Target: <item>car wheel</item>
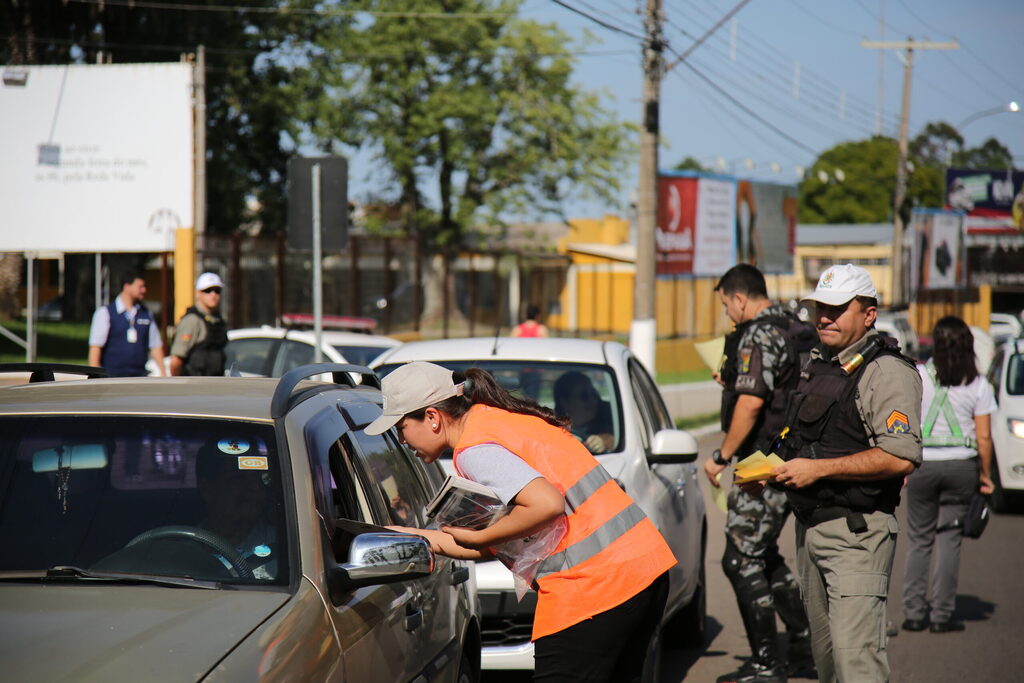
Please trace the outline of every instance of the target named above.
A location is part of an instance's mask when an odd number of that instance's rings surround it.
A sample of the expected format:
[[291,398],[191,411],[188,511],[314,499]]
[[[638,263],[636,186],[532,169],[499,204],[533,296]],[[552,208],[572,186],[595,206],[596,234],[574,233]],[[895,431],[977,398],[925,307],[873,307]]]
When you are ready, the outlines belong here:
[[989,501],[993,511],[1001,513],[1008,511],[1009,503],[1009,495],[1002,486],[1000,477],[998,464],[993,460],[991,470],[992,470],[991,477],[993,485],[993,492],[990,494]]

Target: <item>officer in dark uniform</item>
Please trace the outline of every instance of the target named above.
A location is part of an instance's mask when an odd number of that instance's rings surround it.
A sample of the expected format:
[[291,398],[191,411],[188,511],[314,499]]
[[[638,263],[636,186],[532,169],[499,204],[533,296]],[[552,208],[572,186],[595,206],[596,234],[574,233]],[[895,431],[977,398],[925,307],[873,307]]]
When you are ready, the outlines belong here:
[[[765,450],[782,427],[787,396],[797,385],[801,362],[818,340],[813,327],[800,320],[787,309],[768,300],[764,276],[753,265],[739,264],[725,273],[715,287],[727,315],[737,326],[727,338],[724,362],[719,380],[723,385],[721,424],[726,435],[721,447],[703,464],[712,486],[719,487],[719,476],[731,461],[738,461],[760,449]],[[760,496],[750,495],[735,486],[729,491],[723,568],[734,589],[751,649],[751,658],[737,671],[718,678],[718,683],[785,683],[788,674],[806,673],[813,668],[808,624],[796,581],[778,550],[778,538],[790,512],[784,491],[767,490]],[[783,662],[776,643],[776,612],[782,619],[789,634],[789,662]]]
[[196,283],[196,304],[188,309],[179,322],[171,348],[171,375],[219,376],[224,374],[225,356],[224,349],[227,343],[227,326],[219,311],[224,283],[216,273],[206,272],[199,276]]
[[122,276],[120,294],[109,304],[95,310],[90,326],[88,360],[90,365],[105,368],[111,376],[147,376],[146,360],[151,356],[156,364],[156,375],[165,375],[163,343],[158,326],[143,300],[147,290],[144,278],[138,273],[131,271]]
[[921,463],[920,411],[922,381],[912,362],[901,355],[898,347],[875,332],[877,292],[865,269],[848,264],[827,268],[809,299],[815,302],[820,345],[813,350],[790,402],[778,453],[786,462],[775,469],[773,485],[785,488],[797,520],[797,561],[810,625],[815,662],[821,681],[888,681],[890,672],[886,650],[886,602],[898,530],[895,514],[903,478]]

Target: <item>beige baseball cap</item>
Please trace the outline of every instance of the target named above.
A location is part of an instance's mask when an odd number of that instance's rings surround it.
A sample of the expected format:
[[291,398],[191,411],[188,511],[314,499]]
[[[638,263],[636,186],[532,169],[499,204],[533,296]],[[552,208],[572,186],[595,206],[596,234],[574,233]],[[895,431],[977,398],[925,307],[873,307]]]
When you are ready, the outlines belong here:
[[463,394],[464,384],[455,384],[453,380],[453,371],[432,363],[420,361],[413,361],[398,368],[382,379],[383,414],[368,425],[363,431],[369,435],[379,435],[395,425],[407,414],[433,405],[448,398]]
[[815,290],[802,300],[807,301],[815,301],[828,305],[837,306],[845,304],[857,296],[863,296],[877,299],[878,295],[870,275],[864,268],[849,264],[831,266],[821,274]]

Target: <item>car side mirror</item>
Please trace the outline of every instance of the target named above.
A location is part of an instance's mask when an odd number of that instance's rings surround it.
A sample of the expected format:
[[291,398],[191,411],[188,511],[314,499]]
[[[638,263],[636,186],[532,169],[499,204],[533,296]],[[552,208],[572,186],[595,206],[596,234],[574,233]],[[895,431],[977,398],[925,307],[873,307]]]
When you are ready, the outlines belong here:
[[665,429],[659,431],[654,435],[648,460],[649,464],[676,464],[689,463],[696,460],[698,453],[697,443],[693,436],[687,431],[675,429]]
[[348,562],[329,567],[327,571],[327,582],[332,602],[337,605],[344,601],[344,594],[353,589],[364,586],[387,584],[427,576],[434,570],[435,558],[428,541],[423,537],[410,534],[373,532],[356,535],[351,542]]

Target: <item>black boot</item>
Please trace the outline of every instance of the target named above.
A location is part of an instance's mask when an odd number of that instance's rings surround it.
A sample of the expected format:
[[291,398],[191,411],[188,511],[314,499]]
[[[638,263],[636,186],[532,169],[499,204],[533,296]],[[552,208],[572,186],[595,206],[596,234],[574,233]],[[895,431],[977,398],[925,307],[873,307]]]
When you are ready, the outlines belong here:
[[815,679],[818,677],[811,649],[808,629],[802,632],[790,634],[789,646],[786,669],[789,676],[794,677]]
[[768,667],[751,658],[736,671],[716,678],[716,683],[787,683],[786,673],[778,667]]
[[787,679],[785,670],[781,665],[777,652],[776,642],[775,610],[769,599],[767,606],[740,602],[740,609],[750,645],[752,656],[739,670],[718,678],[718,683],[785,683]]

